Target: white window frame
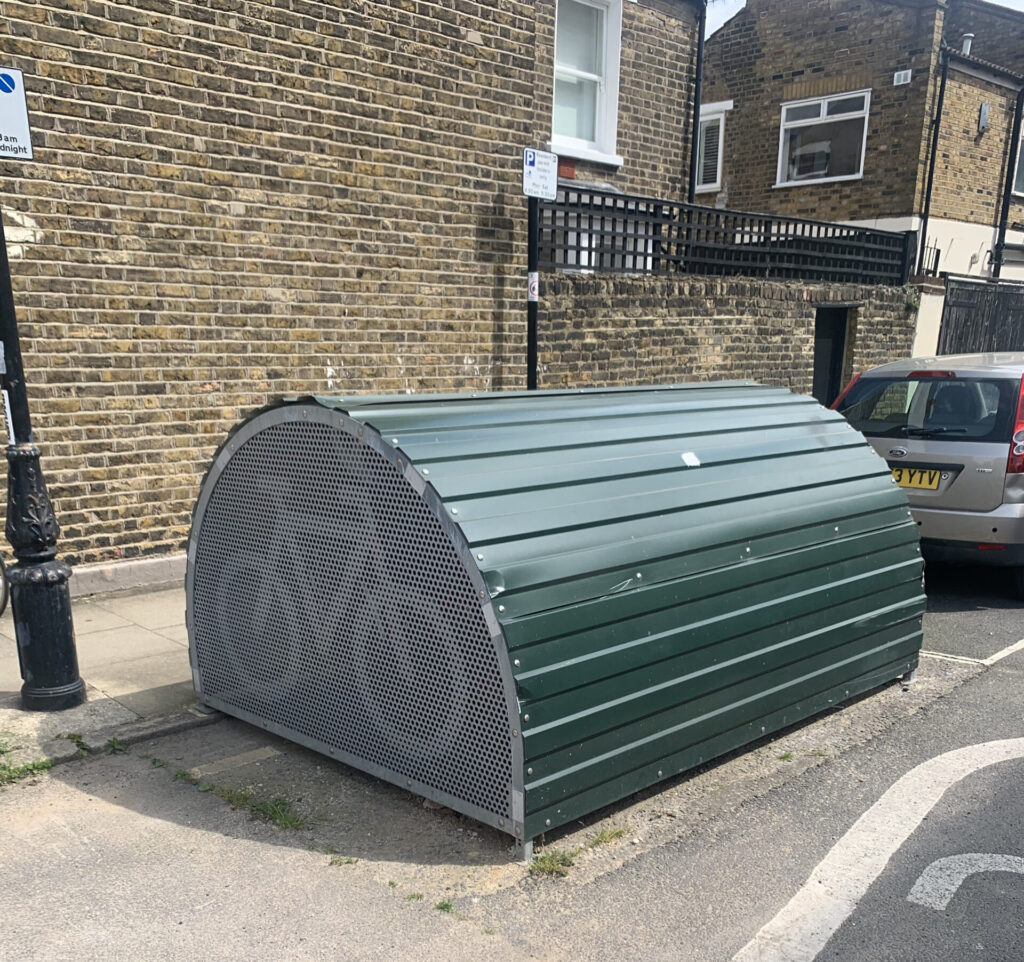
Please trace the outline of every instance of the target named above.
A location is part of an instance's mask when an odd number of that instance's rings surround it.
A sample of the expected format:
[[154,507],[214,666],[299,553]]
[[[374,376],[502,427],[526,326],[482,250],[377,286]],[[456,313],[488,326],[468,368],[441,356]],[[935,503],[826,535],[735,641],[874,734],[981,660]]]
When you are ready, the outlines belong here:
[[1016,187],[1017,182],[1024,174],[1024,132],[1022,132],[1021,140],[1018,146],[1017,166],[1011,186],[1012,194],[1016,197],[1024,197],[1024,190],[1018,190]]
[[[817,184],[857,180],[863,178],[866,153],[867,136],[870,116],[871,89],[864,89],[845,92],[819,97],[783,102],[781,106],[776,188],[805,186]],[[839,115],[834,118],[835,123],[859,117],[864,117],[864,128],[861,146],[859,172],[854,174],[794,180],[787,180],[786,136],[788,131],[799,127],[819,125],[830,120],[826,115],[827,104],[832,101],[848,99],[857,96],[863,96],[865,101],[863,110]],[[799,121],[785,122],[786,109],[818,103],[821,107],[818,117]]]
[[700,121],[698,147],[698,179],[703,165],[699,162],[701,149],[704,141],[704,131],[707,124],[715,120],[719,120],[719,143],[716,178],[713,184],[702,184],[698,182],[695,186],[695,193],[710,193],[720,191],[722,186],[723,159],[724,155],[726,114],[733,109],[735,103],[731,100],[706,104],[702,104],[700,112]]
[[[549,148],[560,155],[582,160],[587,160],[611,166],[622,166],[623,158],[616,153],[622,18],[622,0],[572,0],[585,6],[595,7],[604,13],[604,48],[602,62],[605,69],[601,77],[586,75],[587,79],[598,80],[598,91],[595,124],[595,140],[589,141],[554,133],[554,83],[552,89],[552,134]],[[559,73],[570,73],[574,71],[558,68],[556,59],[552,78],[557,79]],[[557,53],[557,6],[555,48]]]

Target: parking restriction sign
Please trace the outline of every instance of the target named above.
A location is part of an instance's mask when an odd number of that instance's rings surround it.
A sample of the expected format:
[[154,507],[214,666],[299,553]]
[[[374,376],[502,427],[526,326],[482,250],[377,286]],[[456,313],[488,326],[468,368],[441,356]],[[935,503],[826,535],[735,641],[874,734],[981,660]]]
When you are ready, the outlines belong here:
[[0,67],[0,158],[14,158],[32,160],[33,156],[24,85],[22,71],[12,68]]

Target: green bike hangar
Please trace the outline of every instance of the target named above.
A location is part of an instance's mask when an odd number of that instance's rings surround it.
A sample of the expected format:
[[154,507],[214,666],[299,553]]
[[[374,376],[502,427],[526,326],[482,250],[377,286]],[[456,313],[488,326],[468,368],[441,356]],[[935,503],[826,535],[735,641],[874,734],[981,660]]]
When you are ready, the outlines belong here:
[[924,600],[916,525],[886,465],[839,415],[784,389],[741,381],[660,387],[440,396],[310,397],[278,402],[239,423],[220,448],[201,487],[188,547],[187,622],[195,687],[201,702],[418,793],[509,834],[524,858],[539,835],[907,673],[917,666]]

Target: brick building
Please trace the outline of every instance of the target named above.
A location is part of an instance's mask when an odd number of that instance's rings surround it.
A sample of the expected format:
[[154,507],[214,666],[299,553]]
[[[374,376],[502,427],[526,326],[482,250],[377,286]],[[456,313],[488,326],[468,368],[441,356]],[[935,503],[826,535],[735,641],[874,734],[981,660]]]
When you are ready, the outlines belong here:
[[[1024,156],[1019,139],[1024,71],[1024,14],[977,0],[748,0],[746,7],[707,42],[701,127],[705,134],[698,198],[709,204],[827,219],[890,230],[915,230],[922,233],[922,267],[930,272],[1024,279]],[[933,349],[942,307],[942,295],[925,293],[915,351]],[[929,173],[934,155],[934,174],[929,192]],[[973,34],[973,43],[964,44],[963,34]]]
[[[561,174],[574,182],[683,201],[688,193],[700,0],[435,0],[382,0],[183,3],[164,0],[11,0],[0,23],[0,65],[24,71],[35,159],[0,162],[0,189],[34,423],[62,531],[61,555],[71,562],[122,562],[143,581],[184,547],[198,485],[217,445],[240,417],[282,395],[503,390],[525,386],[525,203],[521,188],[522,149],[549,146],[563,159]],[[810,391],[812,374],[808,352],[819,304],[853,300],[873,305],[854,357],[882,360],[906,352],[913,329],[903,290],[786,284],[630,279],[610,288],[598,277],[551,279],[542,312],[541,387],[745,376]]]

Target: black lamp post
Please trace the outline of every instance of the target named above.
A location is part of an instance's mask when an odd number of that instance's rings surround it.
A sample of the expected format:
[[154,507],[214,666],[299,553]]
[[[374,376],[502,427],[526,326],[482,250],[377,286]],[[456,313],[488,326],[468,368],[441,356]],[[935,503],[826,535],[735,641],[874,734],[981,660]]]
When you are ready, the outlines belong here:
[[40,465],[40,455],[32,434],[5,238],[0,217],[0,335],[4,352],[0,358],[0,375],[9,442],[6,451],[9,467],[6,534],[18,563],[8,570],[13,618],[22,678],[21,705],[30,710],[54,711],[73,707],[85,701],[85,685],[79,674],[68,584],[72,569],[56,558],[59,527],[48,495]]

